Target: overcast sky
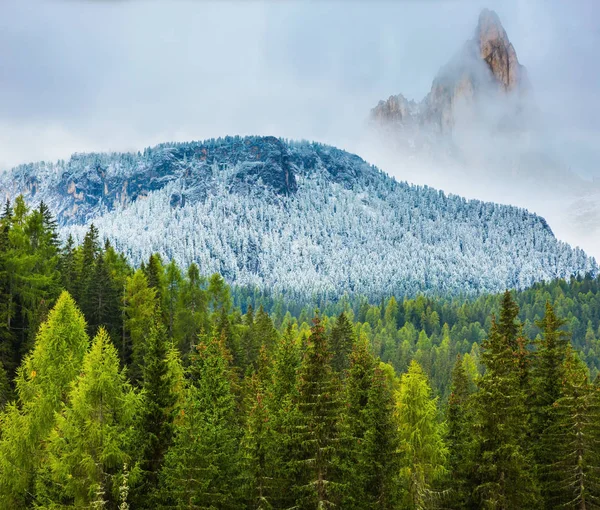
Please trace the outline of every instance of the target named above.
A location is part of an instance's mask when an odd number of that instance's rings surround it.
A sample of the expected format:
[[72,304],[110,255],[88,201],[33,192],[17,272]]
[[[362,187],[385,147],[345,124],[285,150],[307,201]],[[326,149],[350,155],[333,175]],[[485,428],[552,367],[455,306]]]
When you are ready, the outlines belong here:
[[137,150],[157,142],[208,138],[229,134],[262,134],[322,140],[351,148],[351,141],[376,101],[400,92],[419,101],[428,91],[435,73],[473,32],[482,6],[497,10],[521,62],[528,68],[537,102],[559,134],[557,140],[574,169],[587,176],[600,175],[597,162],[600,155],[600,69],[597,52],[600,47],[600,3],[595,0],[570,2],[524,1],[383,1],[255,1],[99,0],[0,0],[0,169],[33,160],[66,158],[74,151],[109,150]]

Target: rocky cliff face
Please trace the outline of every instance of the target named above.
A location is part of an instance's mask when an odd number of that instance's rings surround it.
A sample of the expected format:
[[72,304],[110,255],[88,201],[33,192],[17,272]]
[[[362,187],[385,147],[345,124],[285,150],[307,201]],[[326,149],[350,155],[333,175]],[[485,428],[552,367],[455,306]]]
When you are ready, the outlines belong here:
[[526,85],[525,69],[519,62],[514,47],[510,42],[504,29],[496,13],[485,8],[480,15],[475,42],[478,43],[480,56],[486,63],[497,83],[507,91],[516,90],[521,91]]
[[466,42],[454,58],[443,67],[433,81],[430,92],[419,104],[408,100],[401,95],[390,96],[386,101],[381,101],[371,112],[371,120],[378,126],[405,130],[410,129],[416,133],[424,131],[441,134],[452,132],[460,115],[478,116],[482,107],[481,103],[506,101],[514,111],[509,114],[517,116],[522,107],[521,103],[529,88],[525,68],[519,63],[516,52],[495,12],[486,9],[481,12],[474,37]]
[[271,199],[296,194],[298,187],[297,177],[317,173],[323,178],[350,188],[359,176],[366,176],[377,172],[356,156],[324,145],[305,143],[288,143],[276,137],[228,137],[198,142],[162,144],[137,153],[74,154],[68,161],[34,163],[20,166],[0,176],[0,200],[13,199],[21,193],[32,205],[42,200],[51,207],[61,225],[82,224],[119,207],[126,207],[167,186],[171,189],[170,207],[179,207],[205,200],[214,187],[217,180],[225,179],[230,194],[255,194],[265,190],[272,192],[266,195]]

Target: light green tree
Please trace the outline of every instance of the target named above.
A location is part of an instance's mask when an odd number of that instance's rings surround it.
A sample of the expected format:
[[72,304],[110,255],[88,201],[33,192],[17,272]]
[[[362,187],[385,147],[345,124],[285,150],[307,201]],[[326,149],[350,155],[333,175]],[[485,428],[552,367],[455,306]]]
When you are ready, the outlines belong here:
[[17,402],[8,405],[2,416],[0,444],[0,508],[25,508],[33,502],[34,475],[46,458],[44,443],[54,425],[57,413],[66,400],[72,382],[80,372],[84,356],[89,344],[85,320],[69,294],[63,292],[38,333],[33,351],[24,360],[18,371],[16,379]]
[[[100,493],[108,506],[115,506],[120,498],[119,489],[122,483],[124,464],[131,464],[131,451],[134,439],[134,420],[141,407],[141,397],[132,388],[120,367],[117,352],[104,328],[100,328],[89,351],[84,357],[82,370],[74,384],[66,405],[57,418],[57,422],[49,438],[48,446],[49,458],[48,467],[39,483],[48,483],[52,487],[46,494],[49,504],[64,504],[85,507],[91,505]],[[134,468],[129,473],[130,481],[138,469]]]
[[448,451],[444,441],[445,425],[440,422],[436,398],[434,398],[425,374],[417,361],[412,361],[407,372],[402,375],[400,388],[397,394],[397,408],[398,430],[400,437],[400,450],[402,457],[401,475],[406,493],[404,508],[427,509],[436,498],[435,484],[446,474],[446,463]]

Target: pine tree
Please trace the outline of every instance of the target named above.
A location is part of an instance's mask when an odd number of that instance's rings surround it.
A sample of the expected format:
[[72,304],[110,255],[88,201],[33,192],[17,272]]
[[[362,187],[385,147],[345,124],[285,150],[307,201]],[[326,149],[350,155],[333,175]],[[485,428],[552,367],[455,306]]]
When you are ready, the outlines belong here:
[[349,368],[349,359],[353,344],[355,340],[355,334],[354,329],[345,312],[342,312],[338,317],[331,331],[330,341],[332,353],[332,368],[338,373],[342,374]]
[[406,373],[402,375],[400,388],[397,397],[397,412],[402,462],[401,476],[405,490],[403,508],[420,509],[430,508],[441,496],[436,490],[436,484],[446,473],[447,448],[444,442],[445,427],[438,420],[437,398],[432,397],[432,393],[425,374],[419,364],[413,360]]
[[520,333],[520,325],[517,320],[518,308],[508,290],[503,296],[499,321],[493,319],[488,339],[484,342],[481,360],[487,370],[478,382],[479,390],[476,395],[476,407],[475,434],[478,440],[478,480],[476,495],[482,507],[495,509],[536,508],[539,502],[538,487],[532,471],[533,462],[526,446],[526,434],[528,423],[528,415],[525,403],[527,389],[523,387],[522,344]]
[[296,401],[298,411],[297,442],[300,452],[297,460],[298,476],[296,488],[298,492],[297,504],[303,508],[323,508],[334,506],[340,490],[340,482],[331,477],[334,471],[332,462],[335,450],[339,443],[338,416],[340,407],[339,392],[331,367],[331,353],[318,312],[313,320],[308,346],[299,370]]
[[44,462],[45,454],[43,444],[55,422],[56,414],[65,400],[72,382],[80,372],[89,341],[83,316],[68,293],[63,292],[37,335],[33,351],[24,359],[18,371],[16,380],[17,404],[9,404],[2,418],[2,435],[0,439],[0,503],[3,508],[23,508],[30,504],[33,491],[34,474]]
[[161,477],[166,504],[180,508],[208,508],[233,509],[238,508],[237,487],[237,469],[239,465],[237,448],[239,425],[236,415],[235,397],[232,391],[232,377],[230,363],[224,340],[213,335],[202,337],[192,358],[190,367],[191,383],[181,418],[176,424],[173,445],[166,455]]
[[69,396],[67,405],[58,417],[53,433],[49,437],[49,456],[48,471],[39,482],[49,484],[50,488],[45,494],[40,487],[39,492],[49,500],[46,504],[59,504],[83,507],[93,504],[95,494],[101,494],[107,506],[114,507],[119,499],[119,490],[124,464],[130,462],[134,437],[133,432],[134,419],[141,406],[140,396],[132,389],[119,365],[119,358],[106,330],[100,328],[89,351],[85,356],[81,373],[78,377]]

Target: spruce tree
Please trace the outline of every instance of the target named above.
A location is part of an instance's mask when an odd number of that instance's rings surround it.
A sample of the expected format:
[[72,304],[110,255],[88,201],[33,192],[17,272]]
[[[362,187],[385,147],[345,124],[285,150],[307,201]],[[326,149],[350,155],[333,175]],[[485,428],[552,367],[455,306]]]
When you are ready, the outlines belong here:
[[330,335],[330,340],[332,355],[332,367],[337,373],[342,374],[349,368],[349,359],[355,339],[355,334],[354,329],[345,312],[342,312],[337,318]]
[[247,508],[251,509],[262,510],[273,508],[278,496],[277,476],[276,441],[275,421],[271,415],[272,410],[268,406],[268,395],[269,387],[268,380],[264,380],[257,372],[250,377],[247,408],[248,412],[244,434],[241,444],[241,455],[244,498]]
[[199,333],[210,331],[209,320],[208,322],[207,296],[206,292],[202,287],[203,282],[197,265],[193,263],[188,267],[187,278],[183,281],[176,312],[174,327],[174,334],[176,342],[184,356],[190,353],[197,342]]
[[474,481],[473,474],[475,466],[474,449],[475,443],[472,430],[473,410],[471,399],[470,382],[464,366],[462,357],[458,354],[452,373],[450,392],[446,412],[447,433],[446,438],[448,449],[448,468],[450,475],[450,481],[451,493],[449,499],[451,508],[476,508],[472,495],[474,487]]
[[108,266],[105,261],[104,254],[101,253],[97,258],[94,266],[92,270],[92,275],[87,290],[87,314],[89,332],[93,334],[102,326],[111,334],[112,338],[119,338],[120,327],[119,300],[120,293],[114,282]]
[[274,440],[272,464],[274,495],[274,508],[289,508],[295,505],[295,495],[293,489],[297,482],[296,475],[296,465],[294,461],[298,452],[296,440],[297,410],[295,403],[297,399],[297,373],[301,362],[300,351],[292,328],[289,324],[280,342],[276,347],[272,367],[271,387],[265,396],[267,400],[267,408],[273,421]]
[[158,497],[155,493],[158,487],[158,476],[163,464],[164,458],[172,441],[174,422],[178,397],[176,390],[177,380],[177,375],[171,371],[169,364],[169,348],[167,342],[167,333],[158,313],[148,334],[143,371],[143,405],[139,424],[141,460],[142,479],[135,491],[134,498],[136,502],[136,506],[150,508],[158,501]]
[[174,260],[171,260],[165,270],[165,286],[162,306],[166,316],[166,321],[169,337],[173,339],[174,333],[174,327],[178,301],[183,280],[180,270]]
[[335,505],[340,493],[340,481],[333,478],[334,471],[332,463],[335,451],[339,444],[338,416],[340,407],[339,391],[331,366],[331,354],[321,320],[317,312],[313,322],[306,352],[299,370],[296,400],[298,415],[297,435],[295,439],[299,448],[297,463],[298,477],[296,489],[298,494],[297,503],[301,508],[323,508]]
[[342,416],[343,448],[339,448],[336,462],[339,466],[346,487],[342,504],[342,508],[355,508],[392,509],[398,505],[398,476],[400,469],[398,450],[400,445],[394,413],[395,409],[392,390],[386,376],[370,352],[367,340],[363,337],[356,342],[350,356],[350,365],[346,381],[345,409]]
[[258,341],[260,346],[265,346],[268,352],[272,352],[278,340],[278,334],[273,325],[273,321],[265,311],[262,305],[261,305],[258,310],[254,319],[254,326],[253,333]]
[[481,361],[486,370],[478,384],[479,390],[476,395],[476,407],[475,434],[478,441],[477,450],[478,466],[476,496],[481,507],[501,509],[526,508],[536,508],[539,503],[539,493],[533,470],[533,460],[527,448],[526,435],[529,418],[526,406],[526,390],[523,386],[522,343],[520,333],[520,324],[517,319],[519,309],[508,291],[503,296],[499,321],[493,319],[488,339],[482,345]]
[[209,508],[232,509],[239,508],[237,471],[239,464],[237,444],[239,440],[239,423],[236,417],[236,403],[232,388],[232,377],[229,354],[226,350],[224,339],[213,335],[202,337],[191,360],[190,370],[191,382],[180,420],[176,422],[173,444],[167,453],[161,475],[165,504],[181,508]]
[[[546,508],[576,508],[582,510],[600,508],[600,392],[598,387],[589,383],[587,369],[571,348],[567,347],[563,364],[560,395],[553,405],[552,421],[545,431],[542,442],[545,451],[553,451],[551,462],[547,460],[540,468],[543,475]],[[550,459],[547,453],[545,458]]]
[[[539,466],[540,480],[543,495],[549,494],[553,485],[552,477],[548,477],[553,471],[552,466],[559,462],[561,453],[554,446],[558,407],[555,403],[561,398],[565,379],[565,359],[569,343],[567,332],[560,329],[566,322],[557,317],[551,304],[547,300],[544,318],[536,323],[542,332],[542,338],[537,344],[537,350],[533,369],[531,405],[532,413],[531,432],[533,443],[533,450],[536,462]],[[546,497],[546,508],[552,508],[553,502]]]

